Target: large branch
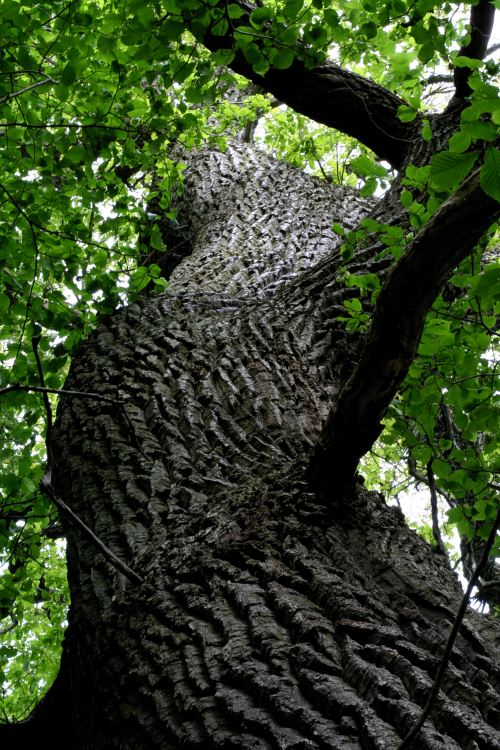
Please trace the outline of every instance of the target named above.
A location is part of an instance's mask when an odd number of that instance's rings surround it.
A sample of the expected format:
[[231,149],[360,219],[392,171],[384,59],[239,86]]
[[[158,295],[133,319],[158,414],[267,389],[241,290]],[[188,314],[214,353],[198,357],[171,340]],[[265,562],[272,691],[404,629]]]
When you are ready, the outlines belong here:
[[476,170],[440,208],[413,241],[408,251],[392,270],[378,298],[368,339],[357,367],[341,393],[334,410],[330,415],[312,457],[309,469],[310,478],[316,489],[325,494],[352,480],[361,457],[370,449],[382,430],[381,422],[390,403],[396,394],[416,354],[426,315],[453,269],[468,255],[492,223],[500,217],[500,204],[485,194],[479,185],[479,170]]
[[[460,49],[459,55],[474,59],[482,60],[487,54],[488,43],[492,32],[494,22],[495,10],[494,4],[489,0],[480,0],[477,5],[472,6],[471,10],[470,23],[471,28],[470,35],[470,41]],[[467,96],[472,92],[467,82],[471,73],[471,68],[456,68],[454,71],[454,80],[456,93],[456,97],[463,98]]]
[[[220,36],[208,32],[203,39],[204,45],[213,52],[222,49],[232,49],[235,56],[229,66],[237,73],[246,77],[298,112],[357,139],[394,167],[400,167],[419,128],[413,123],[402,123],[397,116],[398,107],[406,102],[400,97],[370,80],[331,63],[308,69],[302,61],[296,58],[290,67],[285,69],[271,69],[263,75],[257,74],[235,42],[233,35],[238,26],[249,24],[248,13],[244,14],[226,35]],[[259,36],[256,31],[255,43],[259,44]]]

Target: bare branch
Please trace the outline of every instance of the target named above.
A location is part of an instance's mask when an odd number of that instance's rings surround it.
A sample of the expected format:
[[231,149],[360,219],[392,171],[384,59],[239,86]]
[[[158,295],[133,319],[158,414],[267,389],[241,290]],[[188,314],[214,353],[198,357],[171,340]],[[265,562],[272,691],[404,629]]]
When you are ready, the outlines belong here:
[[472,592],[488,562],[489,554],[493,546],[500,524],[500,510],[499,510],[485,545],[482,556],[470,580],[460,605],[443,654],[435,680],[426,703],[418,720],[413,728],[402,741],[396,750],[408,750],[412,747],[432,709],[439,692],[459,630],[461,626]]
[[45,77],[47,78],[29,85],[17,91],[8,94],[0,99],[0,104],[13,99],[17,97],[21,96],[31,90],[44,85],[51,83],[58,86],[58,82],[50,76]]
[[452,74],[435,74],[430,76],[425,80],[425,84],[428,85],[439,83],[448,83],[453,81],[453,77]]
[[[416,464],[416,460],[409,458],[407,463],[409,476],[415,478],[417,485],[417,490],[419,483],[428,486],[428,477],[421,474],[417,471]],[[451,496],[441,488],[436,486],[435,489],[437,494],[441,495],[450,507],[454,507]]]
[[52,394],[72,396],[87,399],[92,399],[113,404],[123,404],[118,400],[113,398],[90,392],[79,391],[64,389],[60,389],[38,386],[15,384],[1,388],[0,389],[0,396],[12,392],[32,392],[46,394],[50,393]]
[[433,535],[440,552],[448,559],[447,551],[442,538],[439,522],[438,511],[437,489],[434,474],[432,466],[433,462],[431,458],[426,466],[427,480],[428,486],[430,491],[432,526]]
[[496,44],[495,44],[488,48],[484,57],[488,57],[490,56],[500,49],[500,43]]
[[46,495],[51,499],[61,513],[65,516],[84,533],[87,538],[89,538],[93,545],[97,547],[108,561],[120,572],[136,584],[143,585],[143,579],[115,554],[83,521],[56,493],[51,483],[50,474],[46,473],[42,479],[41,484],[41,488]]

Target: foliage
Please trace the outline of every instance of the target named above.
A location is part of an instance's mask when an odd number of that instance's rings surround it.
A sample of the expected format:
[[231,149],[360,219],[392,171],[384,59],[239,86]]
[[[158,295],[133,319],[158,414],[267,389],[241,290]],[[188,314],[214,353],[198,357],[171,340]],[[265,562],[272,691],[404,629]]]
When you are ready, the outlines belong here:
[[[366,225],[346,239],[342,253],[347,262],[365,236],[377,232],[391,258],[399,258],[410,238],[476,165],[482,163],[481,183],[485,193],[500,199],[498,133],[500,116],[495,63],[457,59],[456,52],[465,34],[467,17],[458,3],[414,0],[331,2],[327,0],[271,0],[255,8],[242,26],[243,9],[238,3],[194,0],[56,0],[41,2],[12,0],[0,9],[4,40],[0,56],[0,317],[0,389],[14,384],[39,385],[39,374],[32,346],[32,335],[41,334],[40,350],[46,386],[61,389],[71,355],[99,318],[144,292],[165,289],[158,265],[144,263],[145,223],[152,249],[167,252],[148,207],[155,198],[162,213],[175,222],[174,198],[182,186],[182,169],[171,157],[175,142],[191,147],[205,140],[220,147],[243,126],[261,117],[258,141],[278,156],[331,181],[359,187],[365,196],[386,188],[394,175],[359,143],[306,120],[251,88],[233,98],[239,80],[226,68],[238,49],[257,72],[289,68],[296,58],[311,67],[329,57],[356,72],[365,72],[405,98],[399,117],[406,122],[421,117],[424,139],[434,137],[425,116],[431,101],[426,80],[446,65],[466,65],[475,69],[469,106],[463,111],[461,127],[427,167],[408,167],[401,201],[411,217],[408,237],[397,227]],[[477,257],[462,265],[450,282],[449,297],[438,300],[426,326],[419,353],[400,396],[392,408],[379,449],[393,463],[408,455],[420,472],[430,461],[441,491],[451,498],[452,519],[466,536],[493,515],[493,486],[499,462],[495,441],[498,377],[491,344],[498,307],[498,267]],[[46,414],[40,394],[10,391],[0,395],[3,470],[0,479],[0,615],[5,710],[10,717],[23,715],[32,697],[55,673],[66,599],[60,552],[44,530],[55,517],[54,509],[38,489],[44,461],[43,441]],[[376,275],[348,279],[354,294],[346,303],[346,325],[365,328],[379,289]],[[234,46],[210,55],[200,42],[209,29],[215,37],[234,31]],[[451,414],[452,435],[446,433],[440,414]]]

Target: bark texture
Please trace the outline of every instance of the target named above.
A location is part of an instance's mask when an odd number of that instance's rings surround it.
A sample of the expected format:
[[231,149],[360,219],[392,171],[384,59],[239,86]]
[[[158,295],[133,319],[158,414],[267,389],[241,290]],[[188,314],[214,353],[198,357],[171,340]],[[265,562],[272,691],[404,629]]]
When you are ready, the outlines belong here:
[[[68,527],[68,561],[72,603],[66,646],[68,715],[76,732],[71,744],[76,750],[173,748],[396,749],[424,705],[462,592],[443,558],[407,528],[401,515],[359,482],[337,495],[319,498],[305,481],[309,458],[335,400],[353,371],[363,342],[336,320],[348,293],[339,274],[338,238],[329,229],[334,220],[353,228],[364,214],[395,215],[392,196],[375,208],[349,190],[326,185],[243,145],[222,153],[200,151],[190,156],[177,228],[192,253],[170,269],[170,288],[163,296],[141,301],[105,319],[77,355],[66,387],[113,397],[117,404],[62,398],[54,438],[54,480],[57,491],[90,528],[145,581],[137,587],[116,571],[77,528]],[[500,636],[498,625],[470,613],[463,625],[439,699],[417,742],[423,750],[500,750],[500,672],[494,662]],[[385,270],[373,245],[352,260],[351,268]],[[330,486],[334,488],[336,467],[332,460]]]

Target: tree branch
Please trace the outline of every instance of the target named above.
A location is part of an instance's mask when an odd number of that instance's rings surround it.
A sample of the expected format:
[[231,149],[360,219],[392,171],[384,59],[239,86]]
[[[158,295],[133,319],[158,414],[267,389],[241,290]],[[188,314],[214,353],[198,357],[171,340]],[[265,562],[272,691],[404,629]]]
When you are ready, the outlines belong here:
[[488,57],[500,49],[500,43],[497,43],[488,48],[484,57]]
[[[482,60],[486,56],[489,41],[494,23],[495,7],[491,0],[480,0],[477,5],[472,6],[471,10],[470,21],[471,30],[469,43],[463,46],[459,51],[459,56],[465,56],[472,59]],[[468,82],[471,72],[471,68],[455,68],[454,73],[454,80],[456,97],[461,98],[468,96],[471,92]]]
[[437,490],[434,473],[432,466],[434,460],[430,459],[426,466],[427,482],[430,492],[432,527],[433,535],[439,550],[445,557],[449,561],[446,549],[442,537],[439,523]]
[[[256,73],[234,41],[234,33],[240,25],[248,27],[249,21],[248,7],[240,3],[241,8],[246,11],[223,36],[207,32],[203,38],[203,43],[211,52],[230,48],[234,53],[234,58],[229,64],[233,71],[246,77],[301,114],[353,137],[370,148],[382,159],[386,160],[395,168],[400,167],[419,128],[419,122],[402,123],[397,116],[397,110],[405,101],[387,89],[359,75],[347,71],[331,62],[309,70],[302,61],[295,58],[291,66],[285,69],[272,68],[262,75]],[[256,32],[254,43],[259,44],[263,37]],[[302,52],[298,47],[297,54]]]
[[50,83],[58,86],[58,82],[50,76],[48,76],[42,80],[29,85],[17,91],[8,94],[0,99],[0,104],[1,104],[7,101],[23,95],[25,93],[36,88]]
[[406,736],[396,750],[407,750],[412,747],[433,707],[441,686],[459,630],[461,626],[470,598],[471,594],[488,562],[489,555],[493,546],[500,524],[500,509],[497,514],[484,548],[482,556],[470,580],[463,597],[454,622],[431,690],[426,703],[418,720],[412,729]]
[[322,494],[333,493],[334,487],[351,482],[360,458],[370,449],[382,430],[381,420],[405,377],[417,350],[426,315],[449,275],[459,262],[468,255],[488,228],[500,215],[500,203],[487,196],[480,187],[478,169],[447,199],[414,239],[407,252],[392,269],[378,298],[367,342],[357,366],[338,398],[336,409],[330,415],[310,461],[309,476],[314,487]]

